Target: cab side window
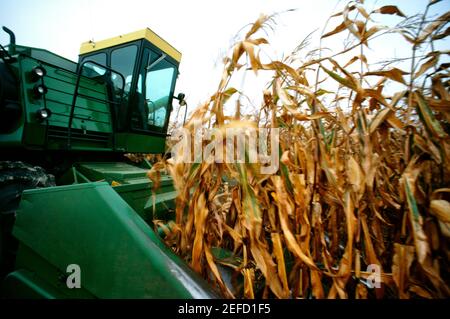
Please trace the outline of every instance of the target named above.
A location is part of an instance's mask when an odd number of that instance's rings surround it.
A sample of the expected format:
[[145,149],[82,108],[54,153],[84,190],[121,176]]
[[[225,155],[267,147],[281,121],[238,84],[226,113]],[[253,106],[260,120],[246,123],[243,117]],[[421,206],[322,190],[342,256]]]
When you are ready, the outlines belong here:
[[99,64],[103,66],[107,66],[106,54],[104,53],[96,53],[98,54],[91,55],[84,58],[83,58],[82,62],[87,61],[84,65],[82,72],[82,75],[85,76],[92,78],[102,76],[106,73],[106,69],[102,68],[97,65],[93,63],[88,62],[88,61],[92,61]]

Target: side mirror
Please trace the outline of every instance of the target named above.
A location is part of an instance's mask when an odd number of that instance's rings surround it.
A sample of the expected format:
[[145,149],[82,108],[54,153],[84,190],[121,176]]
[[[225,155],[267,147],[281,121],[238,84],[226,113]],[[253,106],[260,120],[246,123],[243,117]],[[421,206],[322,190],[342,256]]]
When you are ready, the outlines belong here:
[[182,106],[186,104],[185,98],[185,94],[184,93],[180,93],[176,96],[178,97],[174,97],[180,102],[178,103]]
[[[187,113],[187,104],[185,100],[185,94],[183,93],[179,93],[175,98],[175,96],[173,97],[179,101],[180,109],[182,106],[186,106],[185,111],[183,123],[183,125],[185,124]],[[177,116],[178,118],[178,115]]]

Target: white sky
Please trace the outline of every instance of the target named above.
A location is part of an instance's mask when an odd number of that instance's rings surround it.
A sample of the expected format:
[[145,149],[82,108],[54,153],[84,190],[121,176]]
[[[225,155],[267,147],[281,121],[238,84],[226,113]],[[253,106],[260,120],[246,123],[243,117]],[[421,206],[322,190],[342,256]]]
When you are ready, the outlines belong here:
[[[149,27],[183,53],[176,93],[185,92],[191,110],[214,92],[220,78],[222,68],[221,59],[230,47],[234,37],[241,28],[257,19],[260,13],[268,14],[293,9],[298,10],[280,15],[274,32],[269,33],[269,40],[272,46],[268,53],[273,58],[279,58],[293,49],[312,31],[322,27],[338,2],[337,0],[213,0],[207,1],[193,0],[189,1],[177,0],[63,0],[0,0],[0,24],[8,27],[15,32],[18,44],[43,48],[76,61],[81,43],[90,39],[99,40]],[[387,4],[395,4],[407,15],[419,12],[425,7],[427,0],[402,0],[398,1],[374,0],[365,0],[367,7],[371,9]],[[386,56],[392,57],[402,51],[394,43],[384,42]],[[437,14],[450,9],[450,0],[444,0],[436,6]],[[1,31],[0,44],[8,44],[8,37]],[[330,30],[341,21],[337,20],[329,26]],[[345,1],[341,1],[339,6],[341,9]]]

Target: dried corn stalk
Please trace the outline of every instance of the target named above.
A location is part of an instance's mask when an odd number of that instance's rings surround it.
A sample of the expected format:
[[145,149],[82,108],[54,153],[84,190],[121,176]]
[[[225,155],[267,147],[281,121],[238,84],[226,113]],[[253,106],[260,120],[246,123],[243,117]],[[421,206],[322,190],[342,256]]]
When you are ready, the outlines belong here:
[[[268,40],[257,36],[260,29],[273,22],[271,16],[261,16],[251,27],[245,37],[234,46],[231,56],[225,60],[225,66],[216,94],[195,111],[185,126],[194,134],[195,125],[223,130],[227,127],[279,127],[281,133],[279,151],[280,166],[275,174],[260,174],[260,164],[203,162],[187,163],[177,156],[162,163],[171,174],[178,193],[175,223],[165,241],[199,273],[209,280],[227,297],[249,298],[370,298],[449,297],[450,177],[450,143],[449,134],[450,104],[448,63],[438,64],[444,52],[432,51],[424,61],[415,58],[419,45],[445,38],[449,33],[445,29],[450,12],[429,23],[425,12],[420,23],[404,24],[396,29],[412,46],[412,73],[396,68],[374,70],[363,52],[373,37],[391,31],[373,24],[372,16],[383,14],[405,15],[395,6],[386,6],[368,13],[360,2],[349,2],[342,11],[331,17],[342,21],[333,31],[326,30],[322,38],[333,37],[345,31],[356,40],[352,45],[330,56],[309,55],[301,61],[292,57],[282,61],[262,62],[259,56],[261,46],[268,44]],[[228,86],[233,73],[246,66],[252,71],[267,70],[273,73],[272,89],[263,91],[264,101],[257,116],[244,116],[238,99],[234,117],[224,115],[225,103],[239,91]],[[387,92],[391,80],[403,86],[398,92]],[[354,51],[359,51],[352,59],[340,63],[338,59]],[[359,60],[361,70],[351,72],[351,64]],[[338,87],[332,94],[326,85]],[[372,285],[374,277],[379,280],[379,285]]]

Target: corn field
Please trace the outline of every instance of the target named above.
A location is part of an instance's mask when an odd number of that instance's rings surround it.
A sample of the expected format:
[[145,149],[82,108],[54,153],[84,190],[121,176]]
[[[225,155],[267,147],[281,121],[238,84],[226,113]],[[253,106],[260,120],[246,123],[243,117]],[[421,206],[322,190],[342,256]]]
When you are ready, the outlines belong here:
[[[223,76],[218,80],[217,92],[191,114],[184,127],[192,131],[195,125],[222,130],[230,127],[279,128],[279,149],[270,149],[279,155],[280,167],[275,174],[261,174],[259,163],[188,163],[177,157],[166,157],[153,166],[148,176],[157,183],[160,169],[172,175],[177,192],[175,219],[171,222],[155,220],[155,227],[162,227],[166,234],[164,241],[226,298],[449,298],[450,178],[450,108],[448,51],[435,49],[435,44],[450,35],[450,11],[433,18],[426,13],[437,1],[430,1],[423,12],[413,17],[406,17],[398,6],[388,5],[369,12],[362,1],[351,1],[328,20],[321,35],[319,48],[303,54],[307,45],[301,44],[293,54],[282,59],[265,62],[260,57],[261,50],[270,45],[263,31],[276,23],[276,16],[262,15],[253,23],[224,60]],[[229,84],[233,75],[240,71],[271,74],[271,81],[261,93],[263,101],[257,111],[246,114],[239,97],[244,93]],[[394,33],[400,35],[411,51],[406,63],[371,64],[366,55],[373,40]],[[352,40],[341,50],[323,51],[326,40],[344,35]],[[396,16],[401,22],[391,28],[373,22],[381,15]],[[379,266],[381,283],[373,288],[367,283],[372,274],[370,265]],[[225,109],[231,107],[233,115],[226,114]]]

